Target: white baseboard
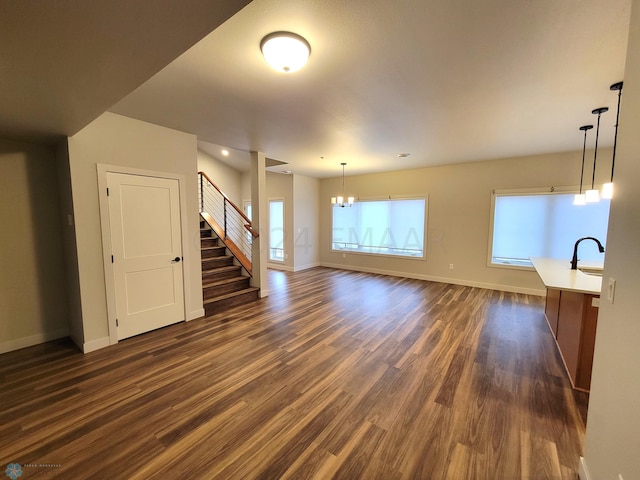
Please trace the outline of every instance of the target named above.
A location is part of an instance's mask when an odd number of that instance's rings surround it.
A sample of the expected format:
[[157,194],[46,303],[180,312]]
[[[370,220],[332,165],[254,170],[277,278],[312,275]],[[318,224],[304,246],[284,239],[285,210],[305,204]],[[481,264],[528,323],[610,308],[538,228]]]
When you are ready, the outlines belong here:
[[293,267],[281,264],[271,263],[267,263],[267,268],[270,269],[285,271],[291,272],[295,271]]
[[264,288],[261,288],[259,291],[259,298],[264,298],[270,295],[268,289]]
[[201,318],[205,316],[205,310],[206,309],[203,308],[196,310],[189,313],[187,318],[186,321],[190,321],[196,319]]
[[106,347],[110,345],[110,339],[107,335],[107,337],[103,337],[98,339],[83,343],[82,347],[82,351],[86,354]]
[[315,263],[299,266],[295,266],[293,270],[295,272],[297,272],[313,268],[320,266],[320,263],[314,262]]
[[591,479],[587,466],[585,459],[581,455],[580,459],[578,473],[580,480],[591,480]]
[[321,266],[331,268],[379,274],[407,278],[443,283],[466,286],[515,293],[519,293],[544,297],[547,294],[545,290],[534,289],[521,287],[516,287],[507,285],[495,284],[442,277],[419,274],[415,274],[404,272],[370,268],[366,267],[358,267],[339,264],[321,263]]
[[30,336],[7,341],[0,343],[0,354],[28,347],[50,341],[69,336],[69,332],[66,328],[49,332],[45,332]]

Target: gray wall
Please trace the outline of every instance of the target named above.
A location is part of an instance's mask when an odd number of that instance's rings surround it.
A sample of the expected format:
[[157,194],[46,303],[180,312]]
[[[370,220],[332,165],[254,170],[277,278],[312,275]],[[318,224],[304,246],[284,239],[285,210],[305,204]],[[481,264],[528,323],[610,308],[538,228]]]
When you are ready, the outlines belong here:
[[74,136],[69,138],[69,156],[76,231],[76,239],[84,337],[83,350],[88,351],[108,345],[109,335],[99,202],[97,179],[97,164],[111,165],[184,175],[187,184],[186,199],[189,243],[183,246],[185,280],[190,285],[185,294],[187,318],[202,311],[202,299],[197,181],[197,140],[195,136],[110,113],[105,113]]
[[[638,405],[640,398],[640,376],[637,369],[640,364],[640,251],[640,141],[640,56],[640,1],[634,0],[633,5],[621,111],[614,183],[615,191],[612,199],[603,284],[604,289],[599,312],[585,447],[585,463],[592,480],[617,479],[620,473],[625,480],[640,478],[640,416]],[[616,280],[614,304],[606,300],[606,290],[609,277]]]
[[0,139],[0,217],[2,221],[2,232],[0,236],[0,353],[69,335],[67,291],[62,235],[61,214],[56,158],[52,148],[15,141]]

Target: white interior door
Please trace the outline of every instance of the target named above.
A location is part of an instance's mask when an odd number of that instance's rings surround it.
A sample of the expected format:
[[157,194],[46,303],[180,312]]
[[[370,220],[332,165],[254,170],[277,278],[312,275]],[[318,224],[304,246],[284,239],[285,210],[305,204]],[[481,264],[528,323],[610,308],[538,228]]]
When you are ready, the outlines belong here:
[[117,334],[119,340],[181,321],[185,318],[179,192],[179,180],[108,172],[107,178],[109,213],[113,259],[114,287],[116,300]]

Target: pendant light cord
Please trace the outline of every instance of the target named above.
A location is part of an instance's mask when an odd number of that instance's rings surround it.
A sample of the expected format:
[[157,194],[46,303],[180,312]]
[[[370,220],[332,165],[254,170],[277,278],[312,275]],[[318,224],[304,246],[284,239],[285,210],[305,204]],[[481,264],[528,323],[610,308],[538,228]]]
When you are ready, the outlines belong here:
[[620,82],[611,86],[611,89],[618,89],[618,99],[616,120],[614,141],[612,161],[611,174],[611,182],[613,182],[614,174],[615,162],[617,143],[618,130],[620,110],[621,97],[623,82]]
[[598,115],[595,144],[594,151],[594,160],[593,165],[592,180],[591,189],[594,189],[595,178],[596,164],[598,144],[599,132],[600,120],[601,114],[608,111],[608,107],[602,107],[592,110],[592,114],[596,114]]
[[583,179],[584,171],[585,157],[586,149],[586,145],[587,133],[588,129],[584,127],[584,139],[583,148],[582,163],[581,174],[580,185],[579,194],[582,194]]

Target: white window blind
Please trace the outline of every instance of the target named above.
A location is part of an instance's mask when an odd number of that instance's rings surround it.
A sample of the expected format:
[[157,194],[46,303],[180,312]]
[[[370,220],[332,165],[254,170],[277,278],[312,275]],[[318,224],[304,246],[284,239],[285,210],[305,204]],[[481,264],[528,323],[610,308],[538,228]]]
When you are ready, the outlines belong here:
[[356,203],[351,207],[333,207],[333,222],[332,249],[336,250],[385,255],[394,255],[416,257],[424,257],[426,200],[422,198],[414,199],[399,199],[360,201]]
[[[530,266],[529,257],[545,257],[571,260],[575,240],[585,236],[594,236],[605,245],[607,232],[610,201],[606,200],[581,206],[572,205],[574,194],[560,193],[495,195],[494,202],[492,242],[490,248],[491,265],[511,265]],[[580,247],[580,259],[600,262],[603,258],[594,242],[584,242]]]

